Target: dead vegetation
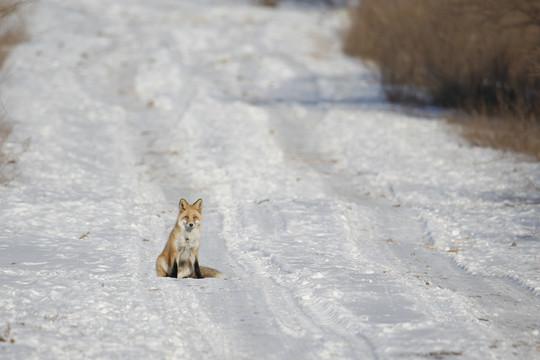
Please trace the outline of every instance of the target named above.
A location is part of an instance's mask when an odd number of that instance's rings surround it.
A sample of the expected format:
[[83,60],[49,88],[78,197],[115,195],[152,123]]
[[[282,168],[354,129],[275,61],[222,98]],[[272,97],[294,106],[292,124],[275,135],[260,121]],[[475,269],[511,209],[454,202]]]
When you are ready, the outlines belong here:
[[255,0],[255,3],[262,6],[271,7],[277,7],[281,3],[288,2],[292,2],[305,5],[314,6],[321,6],[340,7],[345,6],[349,0]]
[[540,148],[538,143],[540,118],[540,2],[536,0],[454,0],[440,1],[418,0],[363,0],[352,13],[352,26],[346,37],[344,49],[347,54],[358,56],[375,63],[380,69],[382,86],[391,101],[422,103],[428,102],[444,107],[456,108],[471,116],[465,121],[461,115],[453,120],[462,124],[463,134],[476,144],[491,146],[528,153],[540,159]]
[[[25,23],[22,17],[22,7],[29,1],[17,0],[0,0],[0,68],[3,66],[10,52],[13,47],[26,39]],[[0,113],[0,166],[14,161],[7,156],[4,151],[4,143],[12,131],[12,125],[7,119],[5,112]],[[8,178],[0,171],[0,183],[6,182]],[[1,96],[1,88],[0,93]]]
[[490,147],[508,151],[519,152],[530,156],[540,162],[540,123],[537,121],[527,121],[521,118],[516,119],[512,113],[506,118],[495,118],[482,114],[472,115],[455,115],[449,118],[449,122],[453,124],[457,127],[457,131],[464,137],[468,139],[471,144],[478,146]]
[[13,344],[15,343],[15,339],[13,337],[11,333],[11,326],[9,323],[2,333],[0,333],[0,342],[7,343],[5,342]]
[[21,8],[27,1],[3,0],[0,3],[0,68],[3,65],[12,47],[25,40],[26,38],[25,24],[21,14]]

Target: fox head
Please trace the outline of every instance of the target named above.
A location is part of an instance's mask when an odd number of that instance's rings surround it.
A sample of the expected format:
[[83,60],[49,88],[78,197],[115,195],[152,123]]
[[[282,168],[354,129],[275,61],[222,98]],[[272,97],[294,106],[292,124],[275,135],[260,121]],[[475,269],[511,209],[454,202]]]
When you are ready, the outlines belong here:
[[197,200],[196,202],[191,205],[184,199],[181,199],[179,204],[180,210],[178,220],[178,224],[183,226],[186,231],[191,231],[197,228],[199,228],[203,220],[202,215],[202,199]]

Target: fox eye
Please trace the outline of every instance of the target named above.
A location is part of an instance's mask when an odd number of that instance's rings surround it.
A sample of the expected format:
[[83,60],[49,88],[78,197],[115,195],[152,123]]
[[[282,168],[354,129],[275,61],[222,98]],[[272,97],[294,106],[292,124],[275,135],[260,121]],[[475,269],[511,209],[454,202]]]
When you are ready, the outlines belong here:
[[194,217],[193,219],[194,221],[198,221],[199,220],[198,217]]
[[184,216],[184,218],[183,219],[187,221],[189,220],[189,217],[188,216]]

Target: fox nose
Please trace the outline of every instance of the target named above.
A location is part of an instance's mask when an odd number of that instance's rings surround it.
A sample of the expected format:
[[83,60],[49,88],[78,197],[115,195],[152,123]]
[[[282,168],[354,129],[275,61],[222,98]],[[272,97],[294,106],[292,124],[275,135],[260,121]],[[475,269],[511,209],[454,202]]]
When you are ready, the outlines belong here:
[[195,225],[193,223],[189,223],[189,227],[193,227]]

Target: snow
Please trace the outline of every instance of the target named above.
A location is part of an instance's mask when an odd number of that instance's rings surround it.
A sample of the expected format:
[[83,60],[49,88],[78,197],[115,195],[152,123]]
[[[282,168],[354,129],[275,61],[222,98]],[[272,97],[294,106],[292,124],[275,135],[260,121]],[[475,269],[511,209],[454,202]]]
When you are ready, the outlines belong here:
[[[1,187],[0,280],[0,358],[5,359],[141,358],[166,359],[385,359],[404,358],[531,359],[540,357],[540,165],[517,155],[467,145],[435,114],[411,114],[386,103],[370,69],[341,54],[339,37],[347,23],[346,10],[285,3],[274,9],[239,0],[157,1],[41,0],[28,15],[29,41],[15,48],[3,70],[2,99],[15,127],[5,149],[18,154],[15,179]],[[180,198],[205,200],[200,263],[221,270],[229,279],[165,279],[156,277],[154,264],[175,222]]]

